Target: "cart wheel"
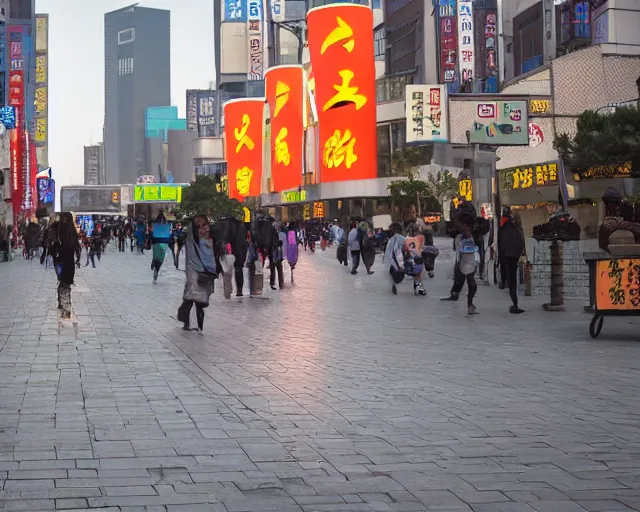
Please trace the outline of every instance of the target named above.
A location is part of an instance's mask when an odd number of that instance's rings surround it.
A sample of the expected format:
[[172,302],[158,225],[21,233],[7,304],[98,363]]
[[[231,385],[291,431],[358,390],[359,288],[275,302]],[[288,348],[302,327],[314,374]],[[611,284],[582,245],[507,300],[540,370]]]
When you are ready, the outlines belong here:
[[596,314],[593,318],[590,324],[589,331],[591,337],[595,339],[600,335],[603,325],[603,316],[598,315]]

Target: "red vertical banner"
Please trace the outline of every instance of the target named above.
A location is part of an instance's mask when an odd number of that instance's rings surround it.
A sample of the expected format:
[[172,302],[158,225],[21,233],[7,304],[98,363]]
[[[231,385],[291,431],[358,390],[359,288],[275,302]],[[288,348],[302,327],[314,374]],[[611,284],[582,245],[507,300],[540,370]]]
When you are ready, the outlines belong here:
[[440,83],[454,83],[456,80],[456,70],[458,46],[457,35],[458,30],[456,12],[456,0],[439,0],[438,5],[438,29],[440,56]]
[[312,9],[307,13],[308,43],[315,80],[315,95],[319,126],[320,182],[330,182],[377,178],[376,93],[372,10],[367,6],[355,4],[333,4]]
[[277,192],[301,186],[304,166],[304,108],[304,74],[302,66],[278,66],[268,69],[265,75],[265,90],[270,112],[271,146],[268,153],[271,160],[271,174],[273,182],[273,191]]
[[7,44],[9,57],[8,100],[9,105],[15,107],[16,117],[15,129],[11,131],[10,140],[11,172],[12,178],[12,202],[14,221],[16,223],[22,209],[26,180],[24,163],[25,97],[25,48],[23,48],[24,38],[24,27],[17,25],[9,25],[6,30],[7,36]]
[[261,189],[263,146],[263,128],[264,98],[245,98],[230,100],[223,105],[224,119],[225,156],[227,163],[229,190],[229,197],[242,200],[246,197],[256,197],[260,195]]
[[30,195],[30,205],[31,211],[35,214],[38,207],[38,202],[37,181],[36,177],[38,173],[36,144],[35,146],[34,134],[30,134],[29,145],[30,150],[29,153],[29,173]]

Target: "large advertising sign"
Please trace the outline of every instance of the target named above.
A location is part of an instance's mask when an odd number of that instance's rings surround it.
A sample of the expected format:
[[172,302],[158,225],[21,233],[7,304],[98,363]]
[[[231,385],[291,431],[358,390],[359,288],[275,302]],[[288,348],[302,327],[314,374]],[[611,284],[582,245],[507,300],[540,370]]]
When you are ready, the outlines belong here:
[[34,117],[34,139],[36,147],[46,147],[48,138],[48,15],[43,15],[39,14],[36,18],[36,31],[35,82]]
[[405,105],[406,111],[406,143],[448,142],[447,101],[446,85],[406,85]]
[[247,18],[247,0],[224,0],[224,21],[229,22],[246,22]]
[[271,138],[269,151],[271,166],[272,190],[276,192],[299,187],[301,183],[304,166],[304,121],[303,117],[304,93],[304,72],[302,66],[279,66],[269,69],[265,72],[266,90],[266,97],[269,105]]
[[308,43],[314,73],[315,97],[319,120],[319,150],[321,155],[320,182],[331,182],[377,178],[377,166],[376,93],[372,10],[367,6],[355,4],[333,4],[312,9],[307,13]]
[[134,202],[171,202],[180,203],[182,199],[182,194],[183,188],[187,186],[187,184],[176,184],[161,183],[157,184],[137,184],[134,188]]
[[475,51],[473,21],[473,4],[472,0],[458,0],[457,10],[458,20],[458,45],[459,65],[460,87],[463,92],[471,92],[475,69]]
[[111,187],[62,187],[61,192],[61,207],[62,211],[82,212],[91,213],[119,213],[121,210],[120,198],[121,194],[121,187],[117,186]]
[[470,143],[494,145],[529,145],[528,116],[528,106],[526,101],[496,101],[494,102],[481,102],[475,103],[475,114],[472,118],[473,122],[470,132]]
[[439,0],[438,11],[438,26],[440,54],[440,81],[443,83],[452,83],[456,82],[457,40],[456,11],[456,0]]
[[187,98],[187,130],[193,131],[197,131],[200,137],[212,137],[217,135],[216,117],[216,113],[219,91],[211,90],[187,90],[186,94]]
[[229,197],[242,200],[246,197],[256,197],[260,195],[261,189],[263,149],[263,126],[264,98],[233,99],[224,104],[224,113],[225,125],[224,129],[225,151],[229,180]]

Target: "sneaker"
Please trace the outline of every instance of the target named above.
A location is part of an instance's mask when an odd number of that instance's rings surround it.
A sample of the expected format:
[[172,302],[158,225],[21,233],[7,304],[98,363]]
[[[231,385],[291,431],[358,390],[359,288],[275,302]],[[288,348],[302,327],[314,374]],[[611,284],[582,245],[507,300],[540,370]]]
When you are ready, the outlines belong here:
[[512,314],[520,314],[524,313],[524,310],[521,309],[517,306],[514,305],[510,307],[509,312]]
[[473,315],[478,314],[476,306],[472,305],[468,307],[468,315]]

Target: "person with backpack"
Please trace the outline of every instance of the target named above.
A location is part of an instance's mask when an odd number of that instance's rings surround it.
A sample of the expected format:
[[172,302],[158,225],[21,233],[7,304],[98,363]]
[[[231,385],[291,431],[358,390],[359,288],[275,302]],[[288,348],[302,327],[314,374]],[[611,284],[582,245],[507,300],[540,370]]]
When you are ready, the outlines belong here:
[[476,256],[479,251],[471,231],[476,219],[467,212],[462,212],[458,219],[457,223],[461,232],[457,235],[454,241],[456,253],[456,261],[454,271],[454,283],[451,289],[450,296],[442,299],[444,301],[457,301],[466,281],[468,288],[467,304],[469,316],[477,313],[476,306],[472,303],[477,290],[477,285],[475,278]]
[[504,268],[512,305],[509,310],[511,314],[520,314],[525,312],[518,305],[517,284],[518,286],[518,266],[520,258],[525,254],[525,241],[520,216],[516,213],[512,213],[508,211],[505,221],[500,229],[500,261]]
[[392,223],[389,228],[390,237],[386,245],[384,257],[383,261],[389,266],[389,273],[392,280],[392,293],[397,296],[397,285],[403,281],[405,276],[403,250],[405,239],[402,233],[403,227],[398,223]]
[[[286,256],[287,246],[287,236],[285,231],[280,229],[278,225],[274,224],[272,228],[272,234],[273,238],[269,255],[270,263],[270,286],[272,290],[283,289],[284,287],[283,262]],[[278,288],[275,287],[276,275],[278,279]]]
[[348,235],[348,242],[349,250],[351,255],[352,267],[351,274],[356,276],[358,267],[359,267],[361,250],[360,241],[361,239],[357,221],[353,221],[351,225],[351,229]]

